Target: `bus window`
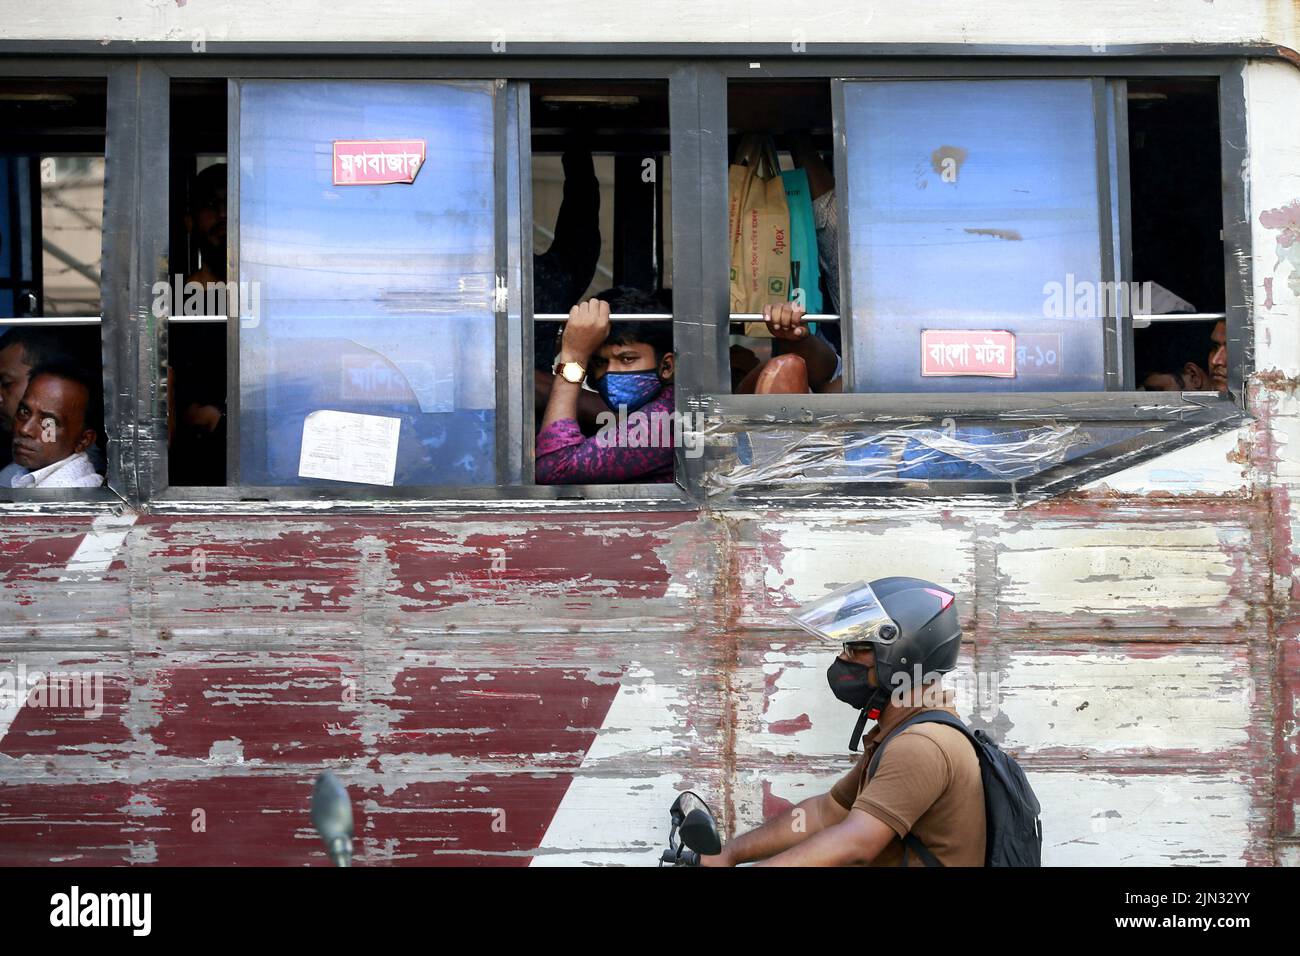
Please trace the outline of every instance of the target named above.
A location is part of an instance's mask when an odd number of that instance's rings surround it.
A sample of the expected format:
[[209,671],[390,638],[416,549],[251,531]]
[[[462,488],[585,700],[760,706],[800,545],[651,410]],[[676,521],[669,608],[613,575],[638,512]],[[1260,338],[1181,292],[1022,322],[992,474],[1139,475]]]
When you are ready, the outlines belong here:
[[[825,392],[841,390],[838,258],[830,85],[826,79],[774,82],[734,81],[728,85],[729,181],[730,350],[732,391],[749,394]],[[764,307],[778,310],[771,323],[764,320]]]
[[491,82],[246,80],[240,82],[238,240],[240,446],[239,481],[242,485],[351,484],[366,486],[484,485],[496,483],[496,399],[494,86]]
[[[1104,318],[1096,308],[1076,309],[1075,289],[1101,290],[1105,276],[1096,123],[1092,82],[1086,79],[915,81],[845,84],[845,115],[850,245],[855,390],[865,392],[954,391],[1085,391],[1105,388]],[[1050,350],[1055,360],[1038,366],[1016,361],[1017,347]]]
[[227,263],[227,85],[225,80],[174,81],[171,92],[170,254],[172,303],[168,313],[168,484],[179,486],[221,486],[226,484],[227,408],[226,384],[227,344],[225,280]]
[[[532,170],[534,355],[537,481],[544,484],[641,483],[673,480],[673,450],[681,429],[674,430],[672,316],[670,148],[667,85],[661,82],[546,81],[530,84]],[[577,359],[584,377],[560,407],[561,395],[552,406],[557,360],[565,357],[564,319],[573,305],[598,296],[612,317],[607,341]]]
[[[1101,108],[1093,81],[1087,78],[848,82],[844,86],[850,300],[853,390],[863,392],[1096,391],[1137,387],[1198,390],[1226,389],[1224,297],[1217,86],[1206,79],[1109,81]],[[1202,323],[1199,346],[1188,346],[1187,322]]]
[[1135,384],[1149,390],[1214,391],[1226,388],[1227,353],[1218,354],[1217,335],[1223,338],[1225,314],[1223,260],[1221,169],[1217,85],[1213,79],[1190,78],[1168,79],[1128,80],[1127,101],[1133,273],[1139,280],[1133,319]]
[[105,178],[104,139],[107,88],[102,80],[0,80],[0,127],[6,131],[0,150],[0,488],[100,487],[106,471],[106,438],[103,416],[101,267]]

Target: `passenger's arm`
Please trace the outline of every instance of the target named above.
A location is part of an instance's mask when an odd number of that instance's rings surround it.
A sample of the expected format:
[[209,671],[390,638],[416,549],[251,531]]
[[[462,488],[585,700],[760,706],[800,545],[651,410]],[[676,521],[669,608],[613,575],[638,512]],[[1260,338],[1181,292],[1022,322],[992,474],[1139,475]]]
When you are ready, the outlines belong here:
[[596,272],[601,246],[599,223],[600,192],[590,145],[586,143],[570,143],[566,147],[562,160],[564,172],[563,195],[552,242],[546,254],[558,261],[569,285],[570,293],[575,299],[589,286]]
[[[564,328],[558,362],[575,362],[586,368],[592,355],[600,348],[609,332],[610,324],[608,303],[598,299],[592,299],[570,308],[569,319]],[[543,430],[554,422],[568,419],[577,420],[578,399],[582,384],[569,382],[561,376],[555,375],[542,423]]]
[[741,835],[724,846],[721,855],[701,857],[702,866],[722,867],[763,860],[778,855],[828,828],[834,828],[849,815],[849,811],[839,804],[829,792],[808,798],[752,831]]
[[[584,433],[594,433],[598,426],[598,415],[611,410],[596,392],[580,387],[577,399],[577,419],[581,428]],[[556,376],[550,371],[535,370],[535,408],[544,412],[548,404],[551,391]]]
[[798,354],[804,361],[807,369],[809,385],[813,391],[822,391],[835,374],[838,364],[838,357],[833,349],[824,339],[811,333],[804,321],[806,310],[800,305],[791,302],[764,306],[764,320],[774,339],[774,354]]

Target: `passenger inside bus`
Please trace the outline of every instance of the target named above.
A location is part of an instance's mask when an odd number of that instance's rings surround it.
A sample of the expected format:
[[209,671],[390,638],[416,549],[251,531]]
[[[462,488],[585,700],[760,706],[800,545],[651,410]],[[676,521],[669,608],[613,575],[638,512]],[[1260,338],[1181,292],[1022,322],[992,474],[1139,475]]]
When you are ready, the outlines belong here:
[[1228,358],[1226,328],[1226,320],[1220,320],[1213,326],[1208,362],[1211,384],[1215,390],[1224,391],[1228,389]]
[[[774,212],[785,227],[789,252],[788,275],[784,291],[773,286],[774,276],[765,274],[745,284],[745,263],[752,260],[737,247],[739,232],[732,237],[732,332],[730,354],[732,392],[743,394],[794,394],[840,390],[840,327],[836,321],[805,322],[805,314],[839,315],[838,231],[835,180],[827,159],[832,145],[830,84],[825,81],[798,80],[787,82],[731,81],[728,92],[728,122],[730,138],[729,201],[733,229],[739,220]],[[775,180],[783,187],[784,199],[769,194],[756,202],[746,183]],[[769,287],[762,296],[754,284],[765,276]],[[738,314],[763,316],[763,324],[742,319]],[[737,171],[746,166],[754,171],[748,178]],[[779,311],[774,318],[766,306]]]
[[[0,128],[6,132],[0,145],[0,466],[7,469],[2,487],[27,468],[12,461],[20,406],[35,366],[72,364],[84,369],[93,405],[102,404],[100,319],[105,179],[104,131],[106,118],[106,85],[101,79],[56,80],[30,79],[0,81]],[[93,472],[104,473],[103,447],[93,442],[85,451]],[[19,486],[45,485],[45,475],[19,482]]]
[[[658,448],[620,446],[618,428],[599,436],[602,423],[618,417],[617,404],[623,404],[624,422],[650,412],[649,406],[672,413],[671,371],[662,380],[655,374],[660,365],[672,366],[670,149],[667,85],[659,81],[537,81],[530,88],[533,242],[536,250],[546,250],[533,257],[535,480],[541,484],[673,480],[672,441],[663,442]],[[571,315],[570,309],[593,296],[606,304],[606,319],[613,325],[607,341],[603,333],[582,365],[591,365],[573,386],[555,372],[557,358],[572,346],[577,326],[545,317]],[[645,407],[638,406],[638,396],[622,395],[613,409],[599,389],[639,383],[659,392]],[[559,384],[566,414],[555,419],[556,386]],[[647,316],[645,321],[608,320],[608,316]],[[613,374],[601,386],[602,370],[608,366]]]
[[[574,303],[580,301],[595,276],[601,249],[601,238],[599,224],[600,190],[594,167],[590,145],[571,138],[562,156],[563,178],[562,199],[549,246],[544,253],[534,255],[534,313],[550,314],[567,312]],[[546,407],[553,378],[552,369],[559,346],[563,323],[556,321],[539,321],[534,324],[535,408],[538,414]],[[594,393],[585,391],[579,396],[578,419],[586,435],[595,432],[595,416],[606,409]]]
[[12,463],[0,470],[0,487],[27,488],[92,488],[102,486],[103,478],[96,470],[87,453],[96,444],[101,431],[97,384],[90,373],[69,361],[61,360],[41,365],[31,370],[28,386],[18,404],[13,424]]
[[[731,350],[733,392],[740,394],[806,394],[812,392],[839,392],[842,388],[839,325],[823,323],[811,327],[802,320],[808,311],[799,300],[763,306],[762,313],[770,344],[771,358],[760,359],[753,349],[736,343]],[[824,312],[838,314],[838,232],[833,176],[808,132],[801,130],[786,137],[794,169],[804,171],[811,200],[811,220],[815,228],[818,268],[818,297],[825,297]],[[792,237],[799,220],[791,216]],[[791,296],[800,295],[801,290],[792,288]]]
[[1208,344],[1205,335],[1206,322],[1198,321],[1162,323],[1163,327],[1152,337],[1146,329],[1136,338],[1137,354],[1137,380],[1140,389],[1151,391],[1221,391],[1227,389],[1226,323],[1220,319],[1212,328]]
[[[673,480],[674,366],[670,326],[663,322],[610,322],[610,313],[630,313],[645,305],[644,294],[632,290],[613,290],[603,298],[592,298],[574,307],[564,327],[554,379],[536,446],[536,477],[538,484],[633,483],[667,482]],[[584,380],[594,388],[609,410],[602,416],[605,426],[595,436],[584,437],[577,421],[578,401]]]
[[1146,374],[1142,379],[1140,389],[1150,391],[1211,391],[1209,374],[1195,362],[1187,362],[1180,368],[1165,370],[1154,370]]
[[12,460],[12,446],[15,418],[19,403],[27,387],[31,370],[35,367],[66,359],[56,334],[50,329],[20,326],[11,329],[0,336],[0,466],[8,465]]
[[169,451],[169,482],[175,485],[198,486],[220,486],[226,482],[226,422],[224,369],[212,369],[196,363],[189,363],[176,369],[169,380],[174,402],[174,427],[171,432]]
[[190,195],[189,209],[184,218],[185,229],[199,254],[200,267],[185,278],[187,283],[193,282],[205,285],[225,281],[227,270],[227,167],[223,162],[202,169],[195,178]]
[[735,384],[733,390],[739,394],[806,394],[812,392],[840,392],[842,383],[842,364],[834,347],[819,327],[814,333],[803,319],[807,311],[798,303],[787,302],[777,305],[764,305],[763,310],[764,323],[772,339],[774,356],[767,361],[759,362],[752,352],[737,346],[732,350],[733,376],[739,370],[749,369]]
[[[175,486],[221,486],[225,484],[226,331],[222,315],[213,317],[218,321],[195,321],[188,313],[197,305],[199,314],[206,314],[211,304],[220,309],[226,297],[196,296],[186,310],[186,322],[174,321],[181,312],[180,303],[173,303],[173,321],[169,323],[168,375],[168,482]],[[177,267],[189,270],[184,282],[207,286],[227,280],[227,164],[208,160],[210,164],[187,179],[181,224],[187,249],[175,248]],[[192,169],[196,158],[187,155],[186,163]]]

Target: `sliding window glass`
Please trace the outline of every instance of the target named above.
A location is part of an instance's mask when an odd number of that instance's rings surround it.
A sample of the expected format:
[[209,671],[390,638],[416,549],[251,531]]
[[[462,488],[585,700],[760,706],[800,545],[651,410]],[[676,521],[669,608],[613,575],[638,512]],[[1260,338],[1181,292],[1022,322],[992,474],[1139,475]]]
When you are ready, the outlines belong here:
[[497,167],[498,89],[494,82],[244,80],[237,83],[238,207],[238,437],[231,481],[240,485],[471,486],[498,483],[497,314],[505,309],[505,288],[499,296]]
[[1095,111],[1094,83],[1087,79],[845,83],[843,93],[849,221],[849,311],[853,325],[853,390],[863,392],[958,391],[1100,391],[1106,384],[1106,322],[1102,284],[1114,278],[1109,263],[1110,194],[1098,169],[1104,158],[1106,112]]

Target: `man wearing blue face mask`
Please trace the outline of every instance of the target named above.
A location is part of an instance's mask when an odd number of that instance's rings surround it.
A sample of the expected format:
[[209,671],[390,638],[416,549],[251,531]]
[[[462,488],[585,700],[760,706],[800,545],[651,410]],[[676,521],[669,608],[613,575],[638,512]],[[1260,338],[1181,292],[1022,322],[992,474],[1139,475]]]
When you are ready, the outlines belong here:
[[[634,483],[673,481],[674,439],[673,357],[670,322],[620,322],[610,327],[611,303],[594,298],[571,308],[554,369],[554,379],[536,445],[536,479],[539,484]],[[599,392],[621,427],[604,429],[594,437],[584,437],[577,423],[578,402],[584,380]],[[615,296],[612,311],[622,312]]]

